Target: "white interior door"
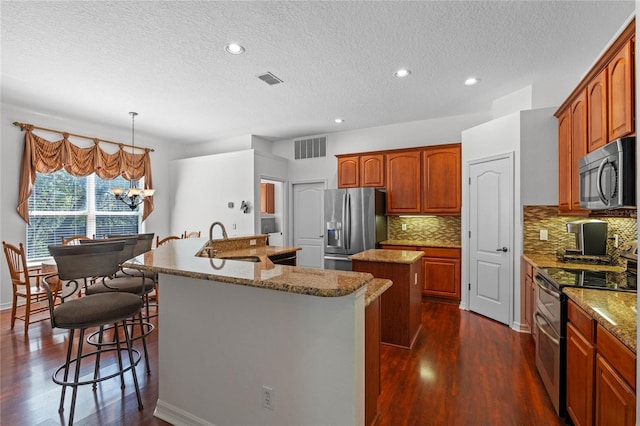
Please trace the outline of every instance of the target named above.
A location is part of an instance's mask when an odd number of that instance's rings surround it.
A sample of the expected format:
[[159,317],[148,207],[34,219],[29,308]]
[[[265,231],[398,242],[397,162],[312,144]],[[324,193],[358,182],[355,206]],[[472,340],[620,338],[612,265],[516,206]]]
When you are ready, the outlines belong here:
[[469,168],[470,184],[469,192],[470,204],[469,226],[470,234],[470,284],[469,307],[472,311],[509,325],[511,309],[511,291],[513,284],[512,266],[513,262],[513,156],[509,154],[471,163]]
[[303,249],[297,252],[297,266],[306,267],[323,268],[323,219],[323,192],[326,185],[322,182],[314,182],[312,183],[298,183],[292,185],[293,211],[292,219],[293,225],[293,245]]

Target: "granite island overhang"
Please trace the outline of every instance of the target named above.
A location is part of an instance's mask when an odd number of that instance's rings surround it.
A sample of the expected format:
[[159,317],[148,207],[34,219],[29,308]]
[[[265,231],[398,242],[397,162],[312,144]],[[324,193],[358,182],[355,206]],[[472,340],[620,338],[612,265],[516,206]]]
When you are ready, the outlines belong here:
[[[373,278],[370,274],[294,267],[194,256],[207,240],[186,239],[173,241],[127,262],[124,266],[159,274],[159,398],[154,415],[173,424],[277,425],[282,424],[362,424],[364,420],[364,313],[367,285]],[[270,389],[275,401],[271,409],[263,407],[262,396],[264,387]]]

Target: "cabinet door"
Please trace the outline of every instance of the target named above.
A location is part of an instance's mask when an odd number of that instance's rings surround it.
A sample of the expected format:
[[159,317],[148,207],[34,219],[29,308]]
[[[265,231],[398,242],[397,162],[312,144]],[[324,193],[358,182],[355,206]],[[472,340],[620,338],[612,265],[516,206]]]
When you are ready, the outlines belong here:
[[268,183],[261,183],[261,213],[266,214],[272,214],[275,212],[274,191],[275,187],[274,184]]
[[566,343],[567,347],[567,371],[566,386],[567,410],[573,421],[576,426],[589,426],[593,425],[594,406],[594,389],[595,347],[570,323],[568,322]]
[[629,40],[620,51],[612,60],[607,67],[609,83],[608,94],[608,140],[611,141],[634,132],[634,78],[635,74],[633,68],[632,40]]
[[422,249],[426,253],[422,260],[423,270],[423,283],[422,294],[426,296],[432,296],[460,300],[461,289],[460,286],[460,255],[458,249]]
[[423,204],[422,209],[424,213],[454,214],[459,215],[461,210],[461,149],[459,144],[455,146],[444,148],[425,149],[423,152],[423,179],[422,186],[423,190],[422,199]]
[[594,78],[588,86],[587,90],[588,100],[587,98],[588,114],[587,120],[588,122],[588,153],[596,149],[603,146],[608,142],[607,119],[607,75],[606,70],[604,70]]
[[419,213],[421,209],[421,151],[406,151],[387,154],[386,159],[387,206],[387,213]]
[[384,154],[372,154],[370,155],[362,155],[360,158],[360,182],[362,187],[385,187],[384,158]]
[[608,425],[625,426],[631,426],[635,425],[636,415],[636,397],[633,391],[602,356],[597,355],[596,368],[595,424],[604,426]]
[[560,212],[565,212],[570,211],[571,205],[571,116],[570,107],[560,115],[558,120],[559,138],[559,152],[558,157],[559,165],[559,169],[558,207]]
[[571,175],[571,205],[570,210],[578,212],[581,210],[579,200],[579,159],[586,155],[587,145],[587,112],[586,89],[582,93],[571,106],[571,161],[570,165]]
[[359,169],[359,156],[351,156],[347,157],[338,157],[338,188],[347,188],[358,187],[360,183],[359,178],[360,174]]

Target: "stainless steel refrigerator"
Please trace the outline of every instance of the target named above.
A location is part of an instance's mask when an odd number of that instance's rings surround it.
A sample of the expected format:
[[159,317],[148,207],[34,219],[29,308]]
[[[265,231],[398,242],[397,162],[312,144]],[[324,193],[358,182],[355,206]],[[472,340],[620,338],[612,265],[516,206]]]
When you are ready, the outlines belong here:
[[347,189],[329,189],[324,191],[324,265],[325,269],[346,270],[351,270],[351,261],[347,258],[351,255],[370,249],[376,248],[377,244],[387,238],[387,222],[385,214],[385,192],[372,188],[351,188]]

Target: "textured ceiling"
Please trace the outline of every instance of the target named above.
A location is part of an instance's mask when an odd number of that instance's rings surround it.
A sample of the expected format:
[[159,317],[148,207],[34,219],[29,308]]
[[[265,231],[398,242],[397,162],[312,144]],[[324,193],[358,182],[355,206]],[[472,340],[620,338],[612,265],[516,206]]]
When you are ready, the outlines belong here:
[[[44,113],[126,128],[130,125],[129,111],[137,111],[136,131],[174,142],[193,143],[250,134],[274,140],[463,114],[490,111],[491,101],[526,86],[540,84],[560,78],[575,85],[634,9],[635,1],[432,2],[274,2],[146,1],[26,2],[1,1],[2,101]],[[255,77],[268,70],[285,81],[272,87]],[[236,57],[223,51],[228,42],[239,42],[247,52]],[[413,74],[402,80],[392,77],[399,67],[409,67]],[[471,74],[481,77],[481,83],[470,88],[462,83]],[[346,121],[339,126],[332,121],[339,116]],[[569,88],[557,98],[561,101],[571,92]]]

